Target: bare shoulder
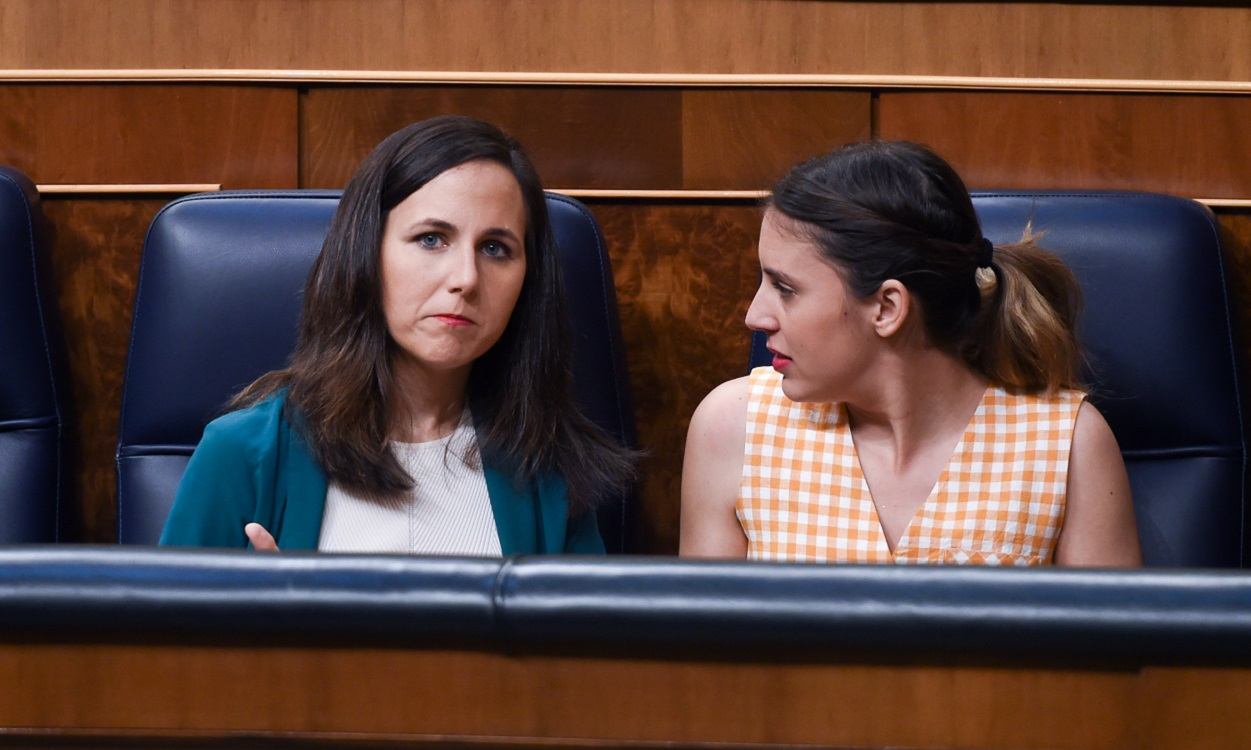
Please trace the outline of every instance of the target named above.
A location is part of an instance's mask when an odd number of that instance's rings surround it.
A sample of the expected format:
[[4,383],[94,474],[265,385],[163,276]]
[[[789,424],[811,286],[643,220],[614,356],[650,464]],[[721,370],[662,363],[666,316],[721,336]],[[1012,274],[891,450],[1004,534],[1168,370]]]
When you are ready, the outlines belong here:
[[1079,455],[1084,455],[1092,451],[1112,451],[1120,461],[1120,449],[1112,430],[1101,412],[1088,400],[1083,400],[1079,408],[1075,423],[1072,448]]
[[716,451],[731,450],[740,455],[744,444],[749,387],[749,379],[745,376],[720,384],[704,398],[693,414],[688,432],[688,444],[697,439],[703,448]]
[[1103,566],[1133,566],[1141,564],[1141,556],[1128,477],[1117,441],[1107,421],[1093,404],[1084,400],[1078,411],[1071,445],[1065,520],[1056,551],[1056,563],[1064,565]]
[[687,436],[681,486],[682,499],[680,553],[685,556],[712,557],[743,557],[747,550],[747,541],[737,520],[735,510],[743,464],[749,384],[747,377],[742,377],[722,384],[708,394],[693,414]]

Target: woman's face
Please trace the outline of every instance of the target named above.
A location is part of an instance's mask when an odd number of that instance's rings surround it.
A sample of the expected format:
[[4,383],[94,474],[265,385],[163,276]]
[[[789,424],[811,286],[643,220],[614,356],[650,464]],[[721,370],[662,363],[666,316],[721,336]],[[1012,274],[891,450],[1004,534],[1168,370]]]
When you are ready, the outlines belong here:
[[508,169],[494,161],[476,160],[442,172],[389,211],[383,231],[380,261],[383,308],[388,331],[402,353],[400,362],[435,374],[467,369],[498,340],[505,329],[522,288],[526,267],[524,241],[528,214],[518,182]]
[[746,315],[747,327],[768,335],[768,347],[774,355],[773,366],[783,374],[782,390],[791,401],[816,402],[843,401],[854,395],[867,372],[870,357],[878,341],[871,324],[873,303],[856,299],[834,268],[819,257],[819,249],[799,232],[792,220],[770,208],[762,221],[758,250],[763,279]]

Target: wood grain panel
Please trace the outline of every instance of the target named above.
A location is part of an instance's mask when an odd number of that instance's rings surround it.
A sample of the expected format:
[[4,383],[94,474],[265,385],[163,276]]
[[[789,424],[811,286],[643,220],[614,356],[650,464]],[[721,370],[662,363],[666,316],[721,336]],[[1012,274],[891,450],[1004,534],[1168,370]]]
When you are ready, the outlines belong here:
[[1145,746],[1187,750],[1210,750],[1214,748],[1243,748],[1248,746],[1248,724],[1245,718],[1251,714],[1251,693],[1246,684],[1251,675],[1251,671],[1244,669],[1161,668],[1144,669],[1142,734]]
[[749,204],[701,205],[655,205],[628,203],[592,202],[591,207],[603,230],[612,260],[640,444],[647,454],[643,462],[639,538],[644,553],[677,554],[681,469],[687,424],[696,406],[715,385],[746,373],[749,335],[742,321],[758,280],[756,245],[761,215],[759,209]]
[[1220,211],[1217,215],[1221,230],[1221,237],[1232,304],[1238,317],[1235,322],[1240,337],[1244,382],[1251,371],[1251,296],[1251,211],[1241,210]]
[[1140,189],[1195,197],[1240,198],[1251,195],[1251,105],[1251,97],[937,92],[882,92],[878,105],[877,131],[881,138],[916,140],[930,145],[953,164],[972,188]]
[[164,199],[108,199],[44,198],[41,204],[52,228],[52,268],[68,356],[72,406],[68,433],[79,461],[76,472],[81,495],[76,516],[81,519],[82,541],[101,543],[116,542],[116,478],[114,465],[124,369],[130,334],[130,322],[143,239],[153,216],[166,203]]
[[[1225,262],[1226,276],[1234,319],[1236,353],[1240,376],[1240,389],[1244,405],[1251,404],[1251,210],[1242,209],[1238,210],[1223,210],[1217,213]],[[1244,422],[1244,440],[1251,446],[1251,419]],[[1251,518],[1244,515],[1244,538],[1251,538]]]
[[808,157],[846,143],[868,138],[871,133],[870,92],[849,92],[773,89],[684,90],[682,98],[683,187],[689,189],[768,189],[790,167]]
[[365,87],[311,89],[302,103],[301,130],[301,185],[309,187],[342,187],[371,148],[390,133],[410,123],[439,114],[466,114],[493,122],[522,142],[548,187],[604,187],[653,188],[678,186],[681,181],[681,104],[678,90],[551,87]]
[[265,0],[7,0],[0,4],[6,43],[0,46],[0,68],[282,68],[325,69],[847,73],[1251,80],[1251,9],[1231,3],[1186,4],[995,2],[812,2],[808,0],[434,0],[375,0],[368,2]]
[[297,92],[293,87],[135,84],[27,85],[0,85],[0,161],[24,170],[36,183],[220,183],[227,187],[295,187],[297,180],[296,134]]
[[[916,665],[783,664],[529,655],[369,648],[233,648],[22,644],[0,646],[0,725],[20,727],[186,731],[245,732],[253,736],[313,732],[353,733],[360,739],[381,735],[479,739],[500,744],[544,738],[551,747],[618,739],[654,743],[741,743],[751,746],[837,745],[855,747],[968,748],[1080,748],[1118,750],[1137,746],[1139,674],[1091,669],[1035,669]],[[1198,676],[1197,687],[1227,682],[1231,690],[1246,689],[1246,674],[1231,670],[1228,682]],[[1235,716],[1225,720],[1226,729],[1245,739],[1246,723]]]

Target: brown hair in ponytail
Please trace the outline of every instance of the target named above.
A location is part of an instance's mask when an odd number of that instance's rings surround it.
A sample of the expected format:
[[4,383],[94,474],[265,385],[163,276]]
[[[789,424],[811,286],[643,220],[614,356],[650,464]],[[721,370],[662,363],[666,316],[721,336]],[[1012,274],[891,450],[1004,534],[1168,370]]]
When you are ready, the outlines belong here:
[[995,247],[992,268],[977,270],[982,294],[981,308],[961,353],[972,367],[990,380],[1010,388],[1027,392],[1053,392],[1058,389],[1077,386],[1081,354],[1074,332],[1081,305],[1080,291],[1072,272],[1053,254],[1041,248],[1028,225],[1020,242]]
[[1028,226],[1021,242],[992,248],[984,238],[966,186],[950,165],[924,146],[908,142],[874,141],[850,145],[795,166],[774,188],[769,206],[794,220],[810,236],[826,260],[841,270],[851,292],[863,298],[873,294],[888,278],[900,281],[918,299],[927,338],[933,345],[964,359],[972,369],[1000,386],[1025,392],[1048,392],[1077,385],[1080,351],[1073,328],[1082,303],[1075,278],[1059,259],[1039,247]]

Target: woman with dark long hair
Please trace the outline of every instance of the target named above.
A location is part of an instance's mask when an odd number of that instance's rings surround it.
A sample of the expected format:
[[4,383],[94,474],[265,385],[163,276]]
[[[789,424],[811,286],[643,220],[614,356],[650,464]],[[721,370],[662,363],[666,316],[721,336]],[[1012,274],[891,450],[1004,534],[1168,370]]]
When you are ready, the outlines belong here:
[[366,158],[347,186],[306,285],[297,346],[286,369],[265,374],[235,397],[230,412],[209,424],[183,478],[160,541],[164,544],[351,551],[496,555],[529,552],[603,552],[593,510],[597,499],[624,486],[632,477],[632,456],[576,411],[571,396],[568,331],[553,238],[539,177],[518,144],[491,124],[450,115],[413,124],[387,137]]
[[1140,557],[1128,482],[1120,451],[1106,422],[1078,388],[1079,348],[1073,331],[1081,298],[1074,277],[1056,257],[1039,248],[1028,232],[1020,243],[996,246],[983,237],[966,185],[946,162],[922,146],[903,142],[869,142],[849,146],[794,167],[776,186],[765,210],[758,247],[762,281],[746,315],[747,326],[767,336],[773,364],[715,389],[697,409],[689,428],[682,488],[681,554],[792,561],[1106,565],[1138,565]]

